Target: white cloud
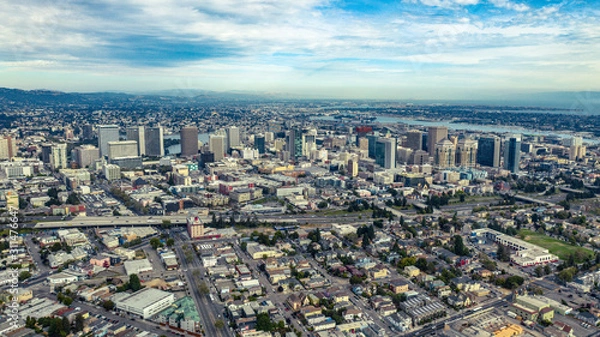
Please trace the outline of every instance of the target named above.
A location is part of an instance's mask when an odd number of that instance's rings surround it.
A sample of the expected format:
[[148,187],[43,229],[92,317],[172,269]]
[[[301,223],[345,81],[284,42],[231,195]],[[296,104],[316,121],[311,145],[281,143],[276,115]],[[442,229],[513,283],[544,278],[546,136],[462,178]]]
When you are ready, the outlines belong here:
[[512,10],[520,12],[528,11],[531,8],[525,4],[521,3],[515,3],[509,0],[489,0],[493,5],[500,8]]

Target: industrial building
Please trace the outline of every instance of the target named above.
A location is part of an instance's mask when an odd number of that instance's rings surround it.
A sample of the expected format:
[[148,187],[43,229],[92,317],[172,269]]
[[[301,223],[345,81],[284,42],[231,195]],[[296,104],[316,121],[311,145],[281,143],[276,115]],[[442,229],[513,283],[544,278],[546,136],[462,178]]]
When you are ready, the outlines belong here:
[[172,305],[175,300],[174,294],[156,289],[152,288],[146,288],[136,292],[133,294],[125,294],[114,300],[117,310],[124,311],[131,314],[136,315],[144,319],[148,319]]

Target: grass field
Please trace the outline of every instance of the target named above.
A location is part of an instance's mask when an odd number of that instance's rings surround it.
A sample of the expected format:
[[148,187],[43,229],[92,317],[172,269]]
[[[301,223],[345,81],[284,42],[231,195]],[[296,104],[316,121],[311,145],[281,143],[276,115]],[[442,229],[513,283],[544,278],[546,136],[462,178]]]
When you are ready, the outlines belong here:
[[[545,235],[528,230],[520,230],[519,234],[525,241],[539,246],[548,249],[552,253],[556,255],[561,259],[564,260],[568,259],[569,254],[572,254],[578,251],[585,254],[589,255],[593,255],[592,251],[586,248],[571,245],[563,241],[558,240]],[[582,262],[581,260],[576,262]]]

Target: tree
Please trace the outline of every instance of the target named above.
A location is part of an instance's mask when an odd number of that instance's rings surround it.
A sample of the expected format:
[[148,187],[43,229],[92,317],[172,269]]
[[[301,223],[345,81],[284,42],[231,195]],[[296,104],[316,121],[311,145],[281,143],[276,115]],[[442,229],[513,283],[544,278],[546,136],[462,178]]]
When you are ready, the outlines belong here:
[[458,255],[463,256],[468,255],[469,251],[468,249],[464,244],[461,236],[459,235],[455,235],[454,238],[454,253]]
[[351,276],[350,281],[349,279],[350,284],[354,285],[359,284],[361,284],[363,280],[362,278],[356,275],[352,275],[354,276]]
[[206,295],[210,293],[209,287],[208,287],[206,283],[202,282],[199,286],[198,288],[199,292],[203,295]]
[[69,306],[73,303],[73,299],[72,298],[67,296],[66,298],[65,296],[62,302],[64,305]]
[[150,244],[152,247],[152,248],[156,250],[158,247],[162,247],[162,244],[158,238],[154,238],[150,239]]
[[136,291],[140,290],[142,288],[140,280],[137,274],[131,274],[129,278],[129,286],[131,290]]
[[83,331],[84,327],[84,319],[82,315],[81,314],[77,314],[75,320],[75,331],[78,332]]
[[214,324],[215,328],[219,330],[224,328],[225,325],[223,320],[219,319],[217,319]]
[[168,247],[173,247],[175,243],[175,242],[173,238],[168,238],[170,239],[167,239],[166,243]]
[[114,302],[110,300],[105,300],[102,305],[105,310],[108,311],[112,310],[115,306],[115,304]]
[[53,244],[50,249],[52,252],[56,252],[62,249],[62,247],[61,243],[57,242]]
[[497,259],[500,261],[505,262],[509,262],[510,260],[510,255],[509,248],[504,246],[501,244],[499,244],[497,250]]
[[80,201],[76,193],[70,193],[66,201],[67,204],[76,205],[80,204]]
[[544,276],[544,270],[542,266],[540,265],[538,265],[534,270],[535,274],[537,277],[541,277]]
[[548,275],[552,273],[552,267],[551,269],[550,265],[546,264],[544,267],[544,272],[547,276]]
[[261,313],[256,316],[256,329],[260,331],[264,331],[269,332],[273,329],[273,325],[268,313]]
[[31,277],[33,275],[28,271],[24,271],[20,273],[18,277],[19,281],[23,281]]

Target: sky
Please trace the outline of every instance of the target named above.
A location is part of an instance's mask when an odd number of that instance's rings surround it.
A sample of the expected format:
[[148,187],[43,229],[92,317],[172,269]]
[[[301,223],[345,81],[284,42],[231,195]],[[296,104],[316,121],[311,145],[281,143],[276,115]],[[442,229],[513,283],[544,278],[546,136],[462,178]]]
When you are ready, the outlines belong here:
[[95,1],[5,0],[0,5],[0,87],[86,92],[100,91],[145,92],[159,90],[186,90],[241,91],[310,97],[396,99],[481,99],[510,97],[529,93],[555,91],[600,91],[600,1],[500,0],[397,0],[393,1],[281,0],[99,0]]

